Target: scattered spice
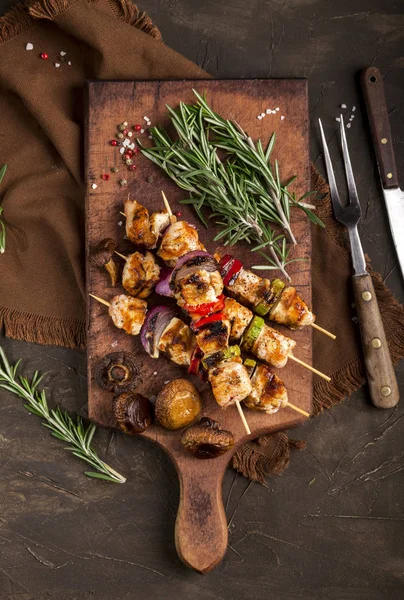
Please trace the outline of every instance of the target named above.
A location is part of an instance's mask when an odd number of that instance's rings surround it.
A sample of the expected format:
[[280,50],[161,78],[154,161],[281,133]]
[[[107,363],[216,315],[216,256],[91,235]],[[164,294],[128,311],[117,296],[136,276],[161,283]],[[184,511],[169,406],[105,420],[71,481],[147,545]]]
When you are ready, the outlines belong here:
[[27,43],[25,49],[29,51],[32,50],[33,50],[34,47],[32,43]]
[[126,165],[128,166],[132,166],[133,164],[133,160],[131,158],[127,158],[125,161]]
[[47,53],[44,52],[40,54],[40,58],[44,60],[47,60],[49,57]]
[[140,130],[141,135],[142,134],[143,134],[145,130],[142,128]]
[[124,137],[123,133],[121,132],[120,132],[116,134],[116,138],[119,139],[123,139]]
[[123,148],[122,146],[120,149],[120,154],[124,154],[125,150],[124,146]]
[[356,106],[353,106],[352,108],[352,112],[355,112],[356,110]]
[[344,109],[348,108],[347,107],[347,105],[345,104],[341,104],[341,108]]
[[72,65],[71,61],[69,61],[67,62],[68,66],[71,66]]
[[103,176],[101,176],[104,181],[108,181],[110,179],[110,175],[105,173],[103,174],[101,175]]
[[120,170],[116,167],[113,167],[110,169],[112,173],[116,173]]
[[313,477],[310,481],[308,485],[310,486],[315,482],[316,478],[317,477]]
[[149,183],[153,183],[154,181],[154,177],[151,175],[147,177],[147,182]]
[[141,130],[141,126],[139,124],[135,124],[133,127],[134,131],[139,132]]
[[281,121],[285,119],[285,116],[281,115],[280,119]]
[[120,123],[122,124],[118,125],[118,130],[122,132],[126,129],[126,125],[124,123]]
[[132,164],[129,166],[129,170],[133,171],[136,170],[137,166],[136,168],[136,165]]
[[115,140],[111,140],[110,143],[111,146],[117,146],[118,144],[119,143]]
[[60,63],[54,63],[54,65],[57,69],[58,68],[60,67]]
[[126,179],[122,179],[118,181],[120,182],[119,183],[122,187],[127,185],[127,181]]
[[62,50],[60,52],[60,56],[65,56],[66,54],[66,52]]
[[350,122],[345,126],[348,128],[352,127],[351,126],[351,123]]
[[98,187],[96,183],[93,183],[91,186],[91,188],[95,190],[96,188],[97,190],[97,186]]

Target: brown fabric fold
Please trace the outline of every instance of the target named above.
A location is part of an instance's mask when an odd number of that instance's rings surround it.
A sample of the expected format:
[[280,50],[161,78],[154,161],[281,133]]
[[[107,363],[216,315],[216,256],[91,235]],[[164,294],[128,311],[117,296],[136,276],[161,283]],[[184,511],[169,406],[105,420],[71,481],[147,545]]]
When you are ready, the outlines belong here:
[[[0,324],[10,338],[74,348],[85,348],[84,247],[84,200],[82,154],[83,116],[83,87],[86,79],[138,79],[207,78],[207,73],[163,44],[160,33],[149,17],[128,0],[30,0],[13,9],[0,19],[0,129],[3,133],[0,164],[8,163],[8,170],[1,189],[7,236],[6,253],[0,256]],[[326,224],[327,229],[313,228],[313,294],[318,321],[339,334],[335,343],[320,335],[314,335],[314,357],[317,368],[333,375],[332,384],[315,381],[314,398],[314,414],[335,404],[363,384],[364,378],[357,327],[352,320],[349,255],[344,246],[344,235],[332,217],[327,187],[319,175],[313,170],[313,188],[319,191],[318,214]],[[269,473],[279,473],[288,465],[291,447],[302,447],[301,443],[288,439],[285,433],[277,433],[247,445],[233,458],[233,467],[252,479],[260,481]],[[394,361],[404,356],[404,312],[376,273],[372,273]],[[33,43],[34,50],[25,50],[27,43]],[[49,54],[47,61],[40,58],[43,52]],[[330,298],[338,298],[338,304],[330,304]],[[60,51],[67,53],[61,60]]]

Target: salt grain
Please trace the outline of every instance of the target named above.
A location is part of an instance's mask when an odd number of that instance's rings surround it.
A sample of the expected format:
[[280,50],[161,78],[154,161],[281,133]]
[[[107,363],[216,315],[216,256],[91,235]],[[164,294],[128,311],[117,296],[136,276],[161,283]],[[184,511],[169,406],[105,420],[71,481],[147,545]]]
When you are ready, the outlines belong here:
[[132,150],[135,148],[135,143],[132,143],[128,145],[128,148]]
[[353,106],[352,108],[352,112],[355,112],[356,108],[356,106]]
[[351,123],[349,123],[345,126],[348,128],[352,127],[351,126]]
[[130,130],[127,134],[128,137],[132,137],[133,134]]
[[118,343],[116,339],[115,341],[111,343],[111,347],[115,347],[119,344]]
[[347,107],[347,105],[345,104],[341,104],[341,108],[344,109],[348,108]]
[[271,114],[271,109],[267,108],[266,110],[266,114]]
[[71,66],[72,65],[71,61],[69,61],[67,62],[68,66]]
[[164,380],[164,385],[168,385],[166,384],[170,383],[170,380],[166,380],[165,382]]
[[98,187],[96,183],[93,183],[91,186],[93,190],[94,188],[94,190],[98,188],[96,187]]
[[264,118],[266,116],[264,112],[262,114],[261,112],[261,117]]
[[350,120],[351,122],[354,118],[354,115],[350,115]]
[[123,223],[121,220],[119,223],[118,221],[118,226],[121,227]]
[[33,50],[34,47],[32,43],[27,43],[25,49],[29,51],[32,50]]
[[260,115],[258,115],[257,118],[258,120],[262,120],[262,116]]
[[157,375],[157,371],[153,372],[153,375],[156,376]]
[[149,139],[153,139],[153,136],[151,135],[148,136]]
[[143,129],[141,129],[140,132],[142,134],[146,131]]
[[60,53],[60,56],[65,56],[66,54],[66,52],[64,51],[60,51],[59,55]]
[[123,144],[122,142],[123,147],[128,147],[130,144],[130,140],[126,138],[123,142]]
[[285,116],[281,115],[280,119],[281,121],[285,119]]
[[143,117],[143,118],[146,122],[149,121],[149,118],[146,116]]
[[56,68],[59,68],[60,67],[60,63],[56,63],[54,64]]
[[121,147],[119,151],[120,151],[120,154],[124,154],[125,150],[125,147]]
[[338,122],[340,122],[340,118],[338,117],[337,117],[334,119]]
[[278,107],[274,110],[277,112],[281,109]]

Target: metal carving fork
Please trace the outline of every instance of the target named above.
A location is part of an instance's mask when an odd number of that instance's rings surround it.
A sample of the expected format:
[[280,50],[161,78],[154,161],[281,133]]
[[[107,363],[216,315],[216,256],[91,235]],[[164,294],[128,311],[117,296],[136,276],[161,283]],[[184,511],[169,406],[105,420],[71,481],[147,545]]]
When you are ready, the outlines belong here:
[[377,300],[371,277],[367,272],[364,255],[358,232],[357,225],[361,217],[361,210],[351,164],[345,132],[344,121],[341,114],[340,119],[340,128],[342,149],[348,188],[349,203],[345,206],[341,204],[328,148],[321,121],[319,123],[332,202],[335,218],[348,228],[354,272],[352,280],[361,335],[368,382],[371,398],[374,405],[380,408],[391,408],[399,402],[399,391],[386,338]]

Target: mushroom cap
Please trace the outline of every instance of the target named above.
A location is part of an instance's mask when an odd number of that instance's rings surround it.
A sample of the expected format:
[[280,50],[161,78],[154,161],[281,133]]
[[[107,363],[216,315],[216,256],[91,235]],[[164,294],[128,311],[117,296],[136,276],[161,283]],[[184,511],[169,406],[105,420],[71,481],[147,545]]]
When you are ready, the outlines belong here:
[[186,429],[182,435],[181,440],[182,445],[197,458],[202,459],[214,458],[220,456],[234,446],[234,436],[230,431],[222,430],[218,422],[208,417],[202,417],[199,422]]
[[91,248],[89,258],[91,265],[95,267],[102,267],[106,265],[110,260],[112,258],[113,254],[117,247],[117,245],[112,238],[104,238],[94,246]]
[[179,429],[191,424],[200,414],[202,407],[200,396],[198,391],[190,381],[180,378],[167,383],[158,394],[155,407],[156,418],[164,428],[172,430]]
[[114,397],[113,402],[113,411],[119,427],[125,434],[135,435],[141,433],[147,429],[152,421],[152,406],[149,400],[140,394],[133,392],[125,392]]
[[131,390],[139,384],[141,379],[138,367],[134,358],[129,354],[125,352],[117,352],[108,354],[97,362],[95,373],[95,379],[98,386],[102,389],[116,393],[127,392]]

